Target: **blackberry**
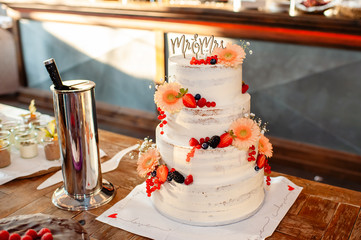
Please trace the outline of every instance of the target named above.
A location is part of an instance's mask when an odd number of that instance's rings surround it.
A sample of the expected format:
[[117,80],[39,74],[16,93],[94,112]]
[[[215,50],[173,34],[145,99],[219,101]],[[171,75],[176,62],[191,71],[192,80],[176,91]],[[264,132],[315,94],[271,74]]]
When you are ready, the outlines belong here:
[[177,171],[174,171],[173,174],[173,179],[178,183],[184,183],[185,178],[184,177],[184,176]]
[[195,100],[199,101],[197,100],[201,99],[201,95],[200,94],[197,94],[194,96]]
[[207,149],[209,146],[208,142],[205,142],[201,145],[202,149]]
[[155,169],[151,174],[152,177],[156,177],[157,173]]
[[217,63],[217,59],[213,58],[210,60],[210,64],[214,65],[215,64]]
[[171,182],[173,180],[173,176],[174,178],[173,172],[169,172],[167,177],[167,181]]
[[211,138],[208,143],[209,143],[209,144],[212,148],[216,148],[220,142],[220,137],[216,135],[216,136],[211,137]]

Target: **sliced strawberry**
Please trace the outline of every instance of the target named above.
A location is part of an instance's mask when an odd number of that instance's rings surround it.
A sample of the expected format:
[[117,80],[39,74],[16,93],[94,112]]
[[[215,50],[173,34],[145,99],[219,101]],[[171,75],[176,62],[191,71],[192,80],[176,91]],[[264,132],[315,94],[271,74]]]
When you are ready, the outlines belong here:
[[192,137],[189,141],[189,145],[193,147],[194,146],[199,145],[199,143],[197,139],[193,138]]
[[189,175],[185,178],[184,183],[186,185],[188,185],[192,183],[193,181],[193,176],[191,175]]
[[242,92],[243,94],[246,93],[249,88],[249,85],[245,84],[242,84]]
[[184,106],[188,107],[189,108],[196,108],[197,104],[195,99],[193,95],[188,93],[189,94],[185,94],[182,98],[182,99]]
[[161,165],[157,168],[157,169],[156,173],[157,172],[156,176],[158,177],[159,181],[163,183],[164,182],[167,180],[169,170],[168,169],[166,165]]
[[201,108],[205,106],[207,102],[208,101],[204,98],[202,98],[198,100],[197,105]]
[[258,154],[257,161],[258,162],[256,162],[259,169],[263,168],[265,164],[266,160],[266,159],[265,155],[261,154],[259,156]]
[[223,148],[228,146],[232,144],[233,140],[232,135],[231,137],[230,133],[227,132],[223,134],[220,137],[220,142],[217,147],[219,148]]

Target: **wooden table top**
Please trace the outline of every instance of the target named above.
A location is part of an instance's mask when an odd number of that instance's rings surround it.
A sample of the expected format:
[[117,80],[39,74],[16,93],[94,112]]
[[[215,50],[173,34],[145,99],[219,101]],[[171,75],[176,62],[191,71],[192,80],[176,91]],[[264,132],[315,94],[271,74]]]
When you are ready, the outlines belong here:
[[[272,173],[272,176],[285,176],[296,184],[304,188],[296,201],[279,225],[273,235],[267,239],[287,240],[304,239],[348,239],[357,240],[361,239],[361,192],[349,190],[278,173]],[[0,186],[0,218],[16,215],[39,213],[51,214],[64,218],[72,218],[76,220],[85,220],[84,227],[92,239],[100,240],[117,239],[148,239],[111,226],[95,220],[95,218],[127,195],[133,188],[145,180],[137,176],[136,169],[136,161],[127,155],[122,160],[117,170],[103,174],[103,178],[107,179],[115,185],[117,190],[116,196],[109,204],[93,210],[78,212],[72,212],[61,210],[54,206],[51,201],[51,197],[54,191],[62,183],[40,190],[36,190],[37,186],[49,177],[51,173],[42,176],[12,181]],[[140,140],[110,132],[99,130],[100,146],[108,155],[108,159],[123,149],[137,143]]]

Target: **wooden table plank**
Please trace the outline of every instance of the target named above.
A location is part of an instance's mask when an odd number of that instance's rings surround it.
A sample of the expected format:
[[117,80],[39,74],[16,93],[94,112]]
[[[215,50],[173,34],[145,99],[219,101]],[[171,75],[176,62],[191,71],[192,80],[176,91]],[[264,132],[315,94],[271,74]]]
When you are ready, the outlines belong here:
[[350,240],[360,240],[361,238],[361,211],[359,211],[358,217],[352,231],[350,238]]
[[320,224],[322,224],[323,229],[325,229],[333,216],[334,212],[335,212],[338,205],[338,203],[330,200],[314,196],[310,196],[306,201],[303,207],[299,213],[298,216],[300,216],[311,219],[314,221],[316,221]]
[[350,233],[352,230],[354,226],[358,214],[360,210],[360,207],[344,204],[340,204],[337,209],[335,214],[332,219],[322,239],[323,240],[345,240],[349,239]]

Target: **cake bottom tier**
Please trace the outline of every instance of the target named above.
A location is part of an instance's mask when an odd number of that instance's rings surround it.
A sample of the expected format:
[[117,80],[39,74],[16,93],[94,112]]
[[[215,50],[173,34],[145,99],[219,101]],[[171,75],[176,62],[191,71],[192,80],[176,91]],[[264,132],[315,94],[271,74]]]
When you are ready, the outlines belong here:
[[251,216],[257,212],[262,206],[264,199],[264,174],[262,169],[246,179],[241,179],[238,181],[233,181],[228,184],[224,182],[220,185],[201,185],[194,183],[190,185],[179,184],[173,181],[164,183],[160,190],[153,193],[152,200],[154,207],[163,215],[173,220],[190,225],[205,226],[213,226],[229,224],[242,220]]

